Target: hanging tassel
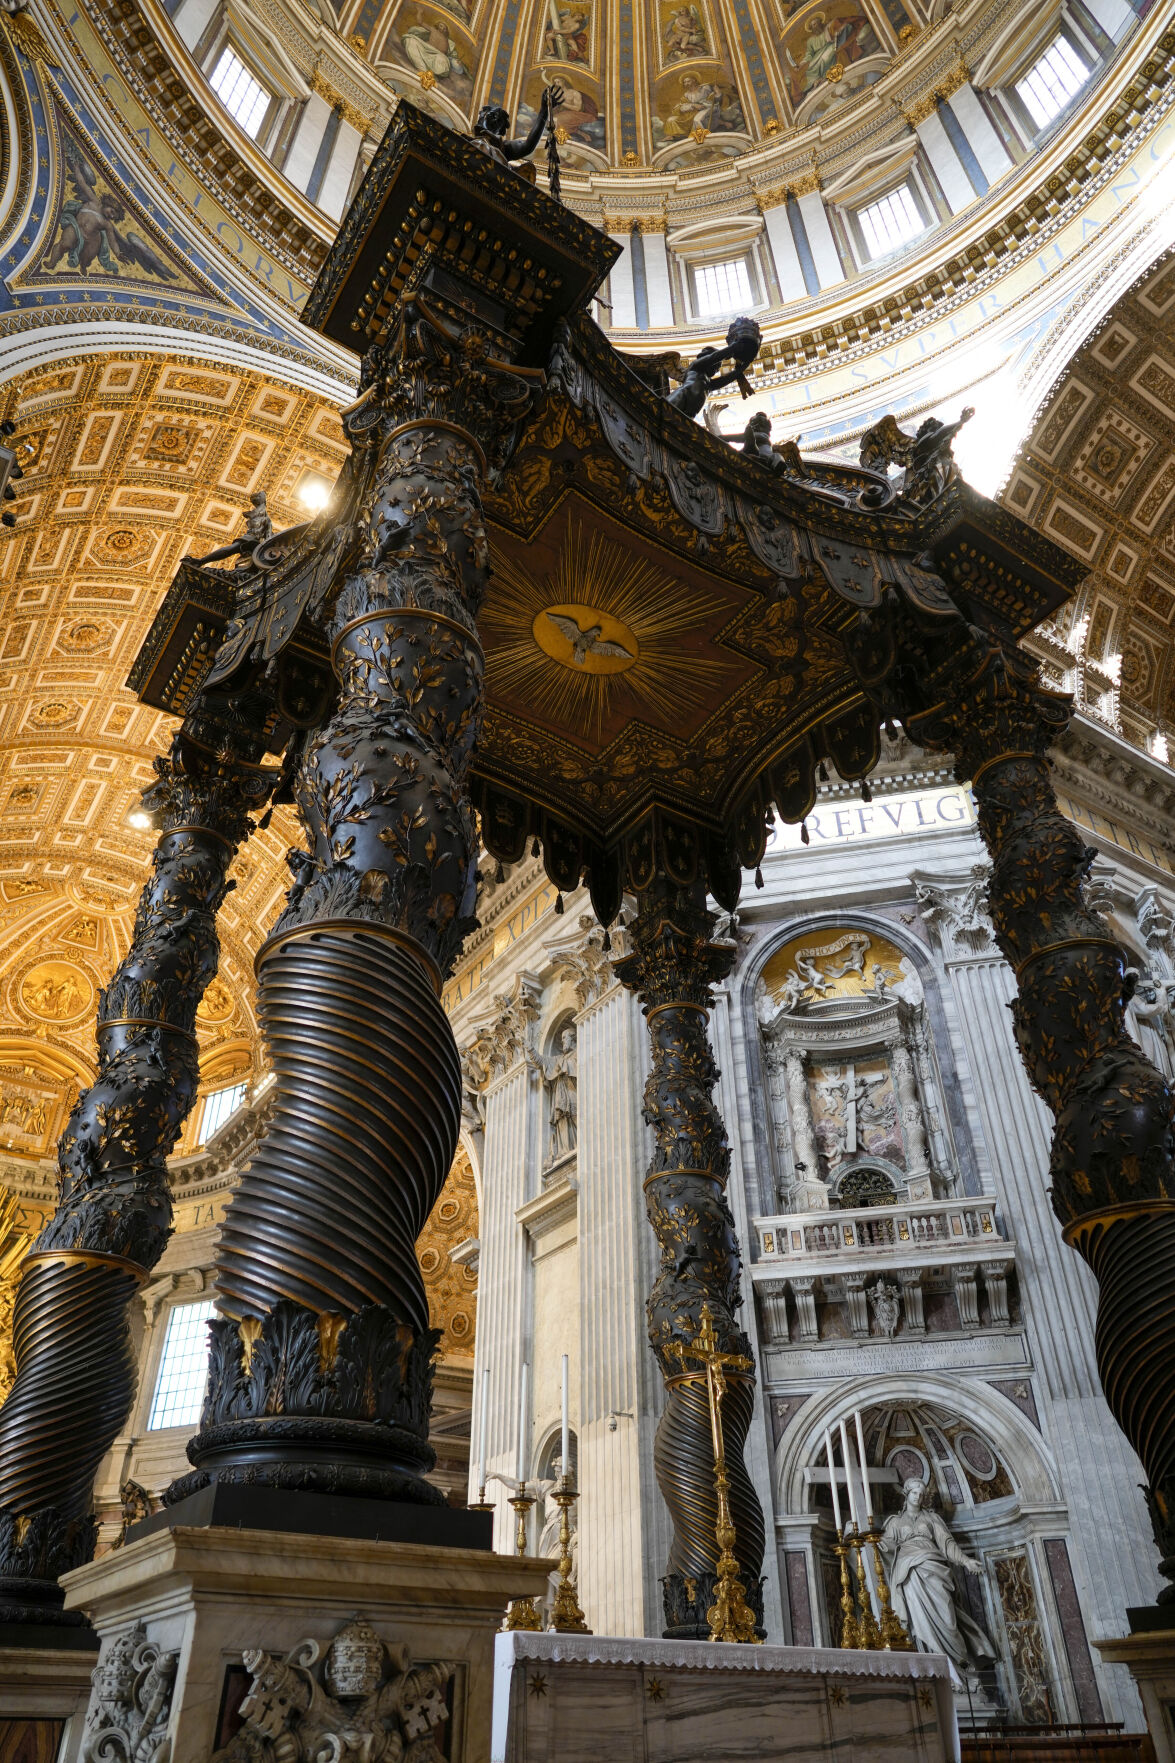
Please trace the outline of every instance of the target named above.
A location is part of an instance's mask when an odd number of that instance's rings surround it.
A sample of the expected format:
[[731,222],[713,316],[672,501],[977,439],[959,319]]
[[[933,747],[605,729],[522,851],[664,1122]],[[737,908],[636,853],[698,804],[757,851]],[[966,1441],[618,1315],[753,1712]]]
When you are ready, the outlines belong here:
[[861,792],[862,798],[865,803],[871,803],[873,796],[867,779],[862,779],[861,784]]
[[823,784],[827,784],[829,780],[827,768],[825,762],[821,760],[818,766],[817,773],[818,781]]
[[538,859],[541,854],[540,842],[536,834],[532,842],[531,855],[533,859]]
[[500,885],[504,883],[506,879],[506,872],[500,860],[497,863],[494,878],[495,885]]
[[762,889],[765,885],[761,865],[756,867],[755,876],[755,885],[757,889]]
[[564,903],[561,891],[557,896],[554,909],[556,915],[564,915]]
[[604,953],[610,952],[612,946],[609,929],[605,928],[601,946]]
[[806,846],[810,844],[810,838],[805,819],[801,825],[801,841]]
[[884,724],[885,734],[890,741],[896,741],[898,737],[898,732],[891,718],[887,717]]
[[271,823],[273,811],[272,803],[267,809],[258,823],[258,830],[263,831],[267,829]]

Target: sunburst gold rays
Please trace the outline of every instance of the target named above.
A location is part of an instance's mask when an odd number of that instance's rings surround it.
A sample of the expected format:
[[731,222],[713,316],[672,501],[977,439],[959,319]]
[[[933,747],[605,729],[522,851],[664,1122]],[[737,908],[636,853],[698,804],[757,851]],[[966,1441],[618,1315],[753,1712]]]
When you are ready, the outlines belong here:
[[485,642],[488,697],[597,750],[610,742],[634,716],[686,736],[704,721],[725,689],[733,689],[746,672],[745,662],[714,649],[713,634],[740,607],[740,590],[710,591],[673,577],[647,556],[598,530],[590,532],[573,520],[568,526],[553,569],[528,574],[512,556],[495,553],[492,588],[479,621]]

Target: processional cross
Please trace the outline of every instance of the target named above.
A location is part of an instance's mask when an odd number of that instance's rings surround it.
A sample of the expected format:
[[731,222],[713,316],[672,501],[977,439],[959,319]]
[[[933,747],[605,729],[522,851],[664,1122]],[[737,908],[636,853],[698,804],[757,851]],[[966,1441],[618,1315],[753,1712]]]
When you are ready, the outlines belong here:
[[714,1479],[718,1505],[716,1536],[719,1549],[715,1602],[707,1611],[711,1641],[761,1643],[761,1637],[755,1633],[754,1615],[747,1603],[739,1565],[733,1551],[737,1538],[731,1515],[722,1423],[722,1401],[727,1388],[726,1369],[743,1372],[753,1370],[753,1361],[745,1355],[720,1350],[709,1305],[702,1304],[699,1323],[692,1345],[679,1339],[672,1342],[669,1350],[677,1357],[687,1375],[686,1359],[697,1361],[705,1370],[714,1460]]

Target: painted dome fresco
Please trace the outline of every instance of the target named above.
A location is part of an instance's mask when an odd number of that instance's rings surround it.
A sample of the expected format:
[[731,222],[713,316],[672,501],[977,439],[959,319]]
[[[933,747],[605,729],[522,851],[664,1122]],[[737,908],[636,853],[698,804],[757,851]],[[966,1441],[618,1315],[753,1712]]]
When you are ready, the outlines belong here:
[[340,29],[394,88],[407,94],[414,84],[435,114],[463,124],[479,100],[513,103],[521,128],[533,121],[544,82],[563,88],[556,123],[565,163],[584,170],[639,164],[670,172],[736,157],[758,139],[815,122],[873,83],[931,20],[914,0],[688,0],[390,0],[351,0],[340,13]]

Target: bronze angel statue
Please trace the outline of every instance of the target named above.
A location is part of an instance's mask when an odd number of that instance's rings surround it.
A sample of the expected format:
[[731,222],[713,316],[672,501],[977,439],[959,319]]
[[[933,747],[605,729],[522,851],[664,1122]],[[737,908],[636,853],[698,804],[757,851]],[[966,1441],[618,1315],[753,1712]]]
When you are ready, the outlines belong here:
[[63,137],[66,183],[70,192],[58,215],[57,237],[42,263],[43,272],[55,271],[64,256],[70,269],[86,274],[95,260],[107,274],[119,275],[121,265],[134,265],[155,279],[168,282],[178,280],[178,272],[160,258],[138,233],[120,225],[126,221],[126,209],[112,190],[98,191],[99,176],[69,135]]

